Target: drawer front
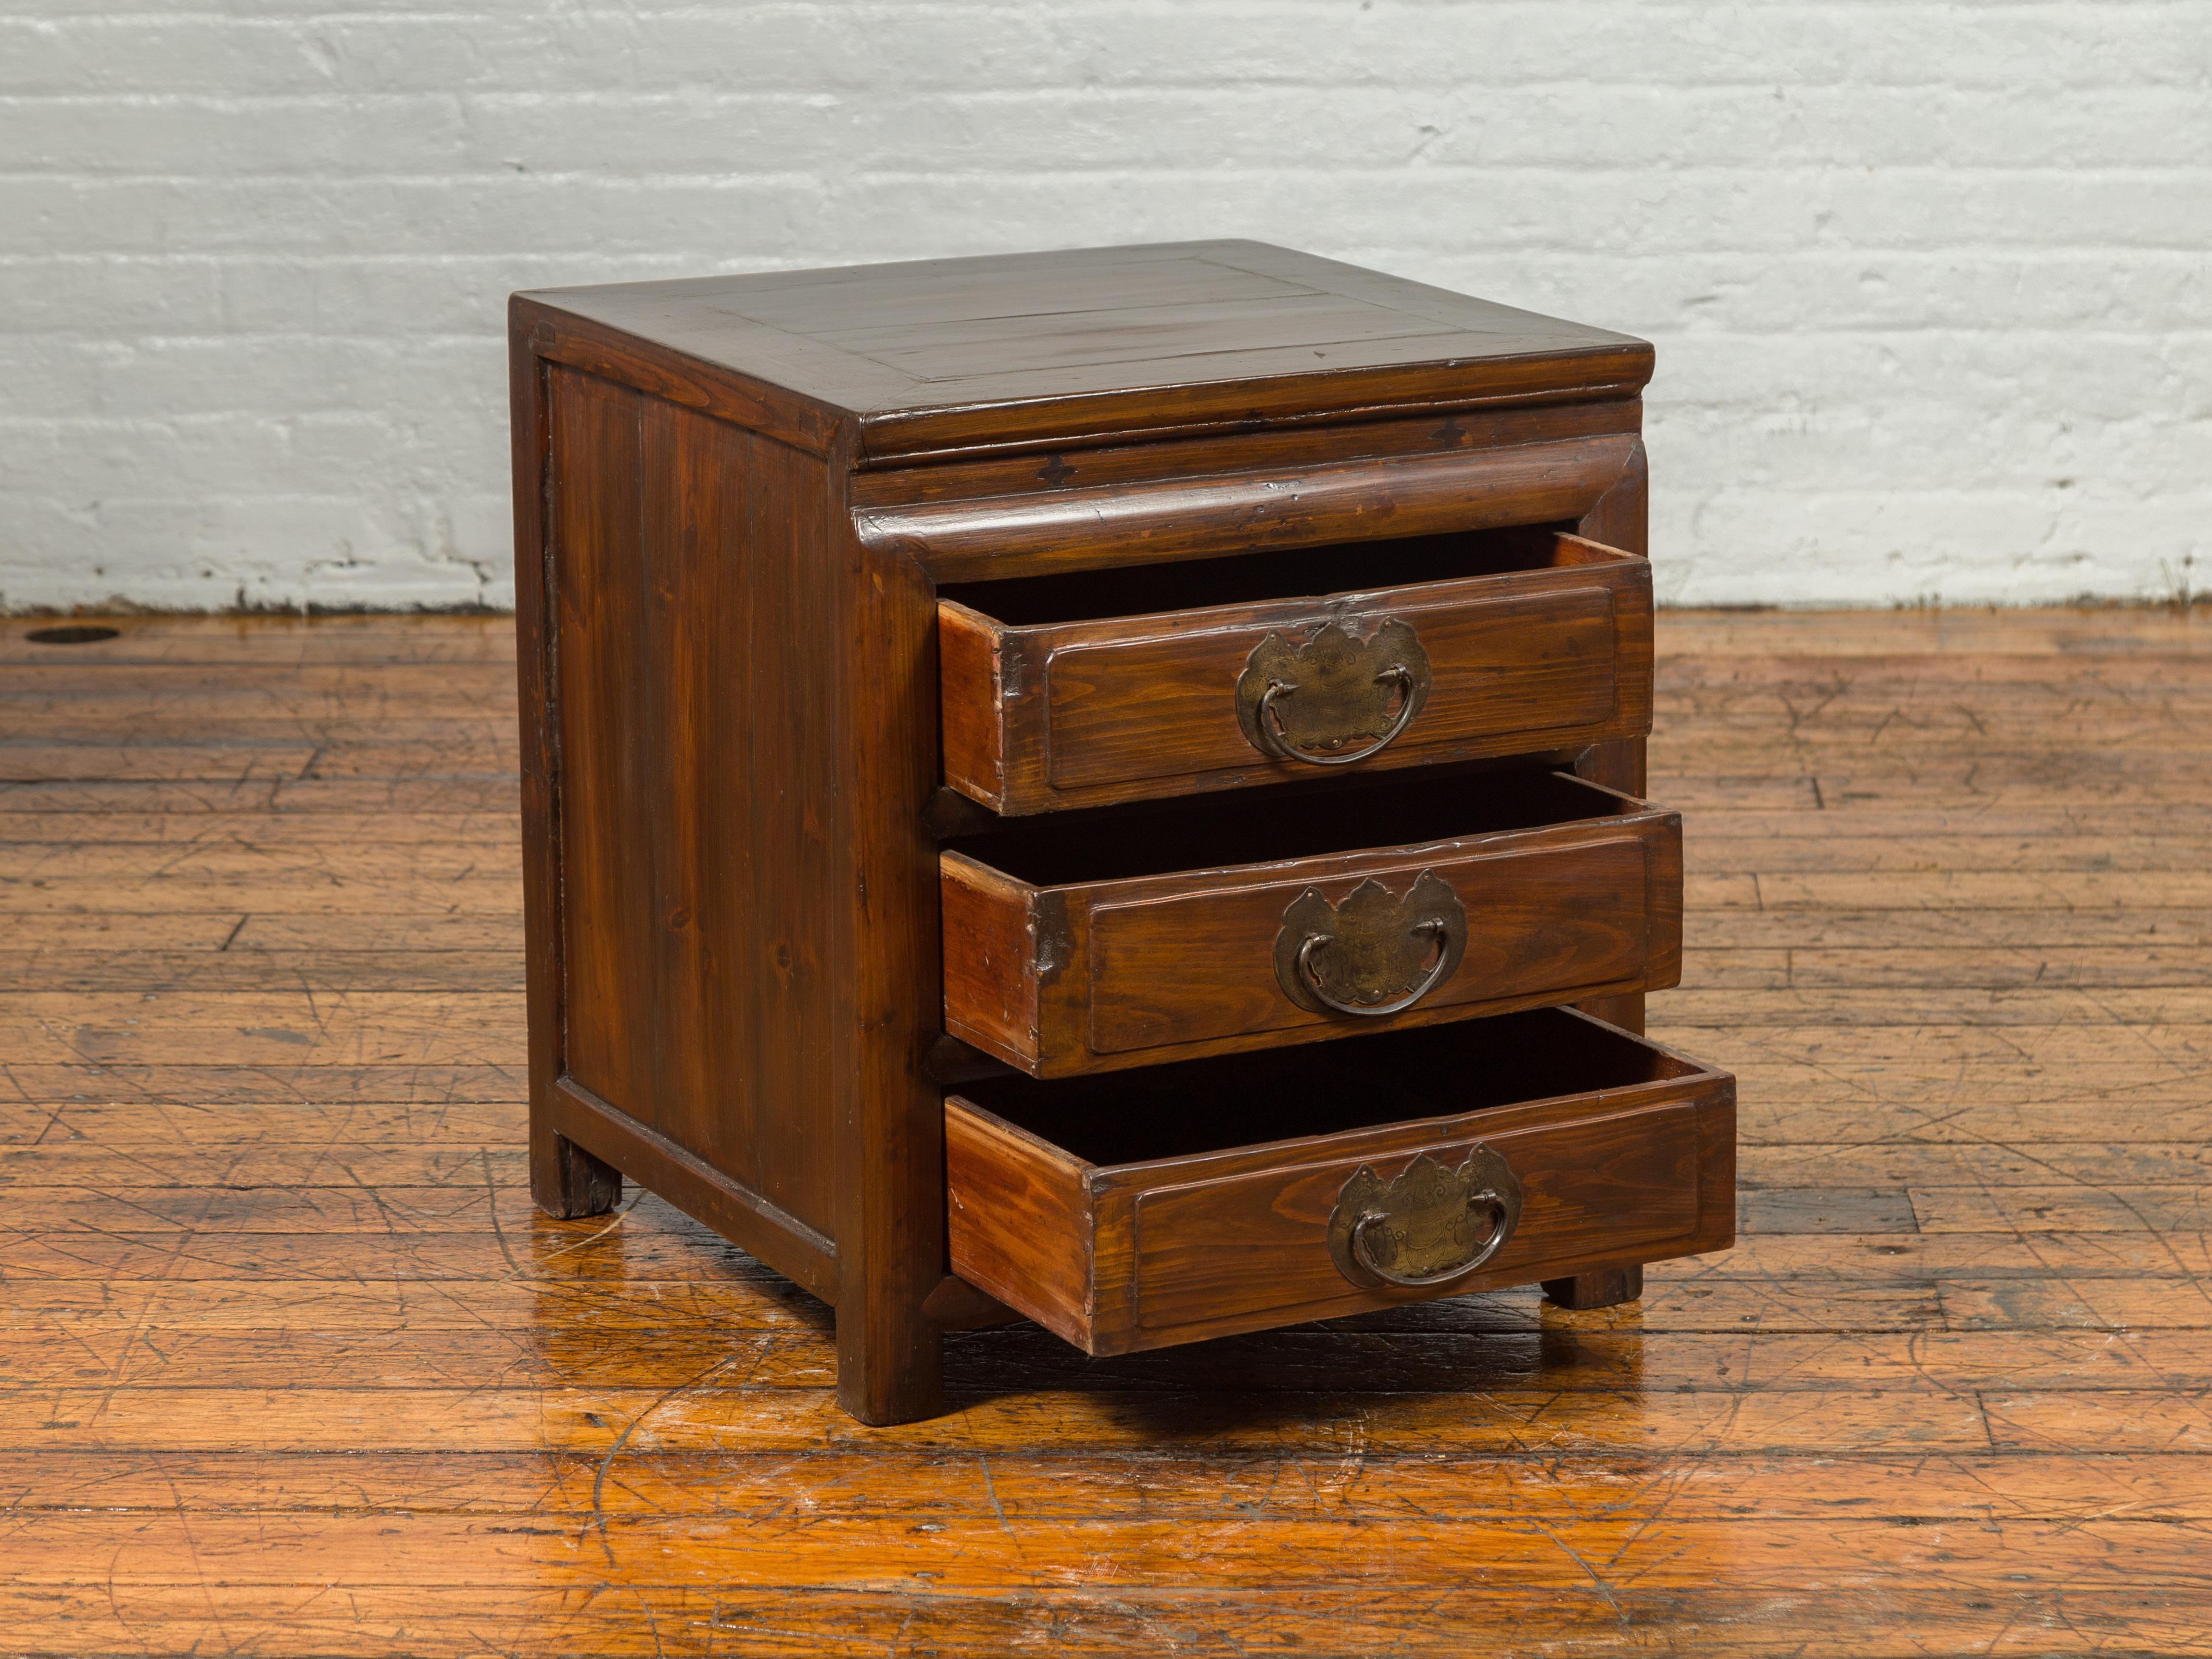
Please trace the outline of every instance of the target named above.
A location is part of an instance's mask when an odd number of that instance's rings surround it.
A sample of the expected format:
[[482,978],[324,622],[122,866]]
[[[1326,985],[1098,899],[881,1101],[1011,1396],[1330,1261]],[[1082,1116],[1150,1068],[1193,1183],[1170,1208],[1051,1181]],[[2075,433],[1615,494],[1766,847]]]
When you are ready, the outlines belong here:
[[[1426,680],[1419,707],[1389,744],[1399,761],[1441,750],[1473,752],[1486,741],[1509,738],[1540,748],[1547,735],[1603,726],[1617,709],[1616,646],[1620,625],[1612,590],[1588,582],[1553,591],[1492,598],[1393,596],[1278,626],[1258,624],[1054,649],[1044,665],[1047,777],[1060,793],[1265,766],[1294,776],[1309,763],[1269,755],[1255,747],[1238,690],[1262,644],[1275,638],[1281,683],[1296,684],[1327,629],[1368,647],[1357,670],[1366,679],[1417,665]],[[1394,725],[1404,693],[1395,691],[1341,720],[1322,738],[1345,745],[1331,751],[1293,728],[1302,690],[1294,690],[1269,708],[1268,734],[1324,763],[1376,744]],[[1399,628],[1420,656],[1392,650],[1382,630]]]
[[1309,778],[1334,767],[1375,770],[1512,754],[1559,753],[1649,731],[1651,690],[1651,598],[1648,564],[1642,559],[1564,536],[1575,561],[1544,568],[1316,599],[1224,606],[1106,621],[1012,628],[950,601],[940,609],[940,659],[947,783],[1004,813],[1022,813]]
[[[1176,898],[1096,903],[1089,912],[1087,1039],[1091,1054],[1112,1056],[1251,1035],[1300,1030],[1362,1030],[1400,1015],[1344,1012],[1317,1002],[1328,987],[1317,970],[1299,971],[1297,954],[1313,963],[1344,948],[1334,930],[1358,926],[1360,908],[1374,910],[1369,930],[1410,932],[1425,884],[1437,884],[1452,896],[1444,923],[1460,933],[1458,962],[1403,1013],[1471,1012],[1548,994],[1561,1001],[1647,985],[1653,934],[1653,838],[1632,835],[1458,858],[1378,860],[1370,867],[1319,884],[1304,878],[1221,887]],[[1419,988],[1427,961],[1370,981],[1381,1006],[1401,1001]],[[1305,900],[1302,916],[1290,914],[1309,894],[1318,895],[1326,913]]]
[[[1291,1099],[1299,1090],[1333,1097],[1355,1121],[1385,1097],[1413,1108],[1502,1063],[1499,1043],[1536,1047],[1516,1056],[1538,1095],[1555,1052],[1565,1075],[1565,1047],[1598,1039],[1645,1056],[1644,1080],[1471,1112],[1146,1162],[1093,1164],[1051,1139],[1054,1087],[1089,1090],[1056,1133],[1080,1136],[1113,1107],[1105,1079],[1075,1085],[1022,1085],[1046,1100],[1041,1127],[1025,1130],[957,1093],[946,1102],[951,1257],[961,1276],[1095,1354],[1152,1347],[1723,1249],[1734,1240],[1734,1079],[1577,1012],[1551,1010],[1484,1024],[1387,1041],[1417,1047],[1394,1074],[1384,1062],[1363,1091],[1346,1045],[1332,1045],[1310,1079],[1276,1065],[1246,1076],[1246,1060],[1202,1062],[1171,1109],[1205,1119],[1206,1104],[1261,1091],[1291,1121],[1312,1121],[1313,1102]],[[1159,1112],[1133,1077],[1125,1110]]]
[[1675,814],[1614,796],[1620,816],[1449,842],[1158,877],[1038,888],[956,852],[942,857],[945,1028],[953,1035],[1036,1077],[1055,1077],[1450,1021],[1525,1007],[1665,988],[1680,977],[1680,822]]
[[[1331,1249],[1331,1222],[1353,1178],[1366,1169],[1383,1192],[1376,1212],[1418,1212],[1412,1200],[1393,1205],[1389,1194],[1419,1158],[1444,1171],[1457,1171],[1479,1145],[1498,1155],[1519,1188],[1520,1208],[1511,1233],[1479,1274],[1480,1286],[1554,1277],[1556,1263],[1613,1256],[1628,1259],[1693,1232],[1699,1217],[1698,1106],[1683,1102],[1538,1129],[1446,1140],[1384,1158],[1351,1157],[1139,1193],[1133,1205],[1133,1258],[1127,1306],[1134,1347],[1195,1339],[1228,1329],[1332,1316],[1405,1293],[1349,1284]],[[1451,1292],[1480,1287],[1471,1279]]]

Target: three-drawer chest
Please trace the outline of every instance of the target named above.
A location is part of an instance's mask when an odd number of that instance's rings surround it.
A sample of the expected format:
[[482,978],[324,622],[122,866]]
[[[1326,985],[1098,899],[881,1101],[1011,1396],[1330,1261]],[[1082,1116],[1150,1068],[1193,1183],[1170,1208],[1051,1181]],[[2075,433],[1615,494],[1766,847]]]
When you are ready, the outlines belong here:
[[534,1194],[557,1217],[607,1210],[627,1175],[835,1306],[841,1401],[866,1423],[896,1423],[940,1409],[944,1333],[1024,1315],[1092,1354],[1117,1353],[1537,1280],[1569,1308],[1633,1299],[1645,1265],[1733,1242],[1734,1081],[1641,1036],[1644,996],[1680,975],[1680,821],[1641,797],[1654,675],[1640,395],[1653,360],[1644,343],[1268,246],[1206,241],[518,294],[510,306]]

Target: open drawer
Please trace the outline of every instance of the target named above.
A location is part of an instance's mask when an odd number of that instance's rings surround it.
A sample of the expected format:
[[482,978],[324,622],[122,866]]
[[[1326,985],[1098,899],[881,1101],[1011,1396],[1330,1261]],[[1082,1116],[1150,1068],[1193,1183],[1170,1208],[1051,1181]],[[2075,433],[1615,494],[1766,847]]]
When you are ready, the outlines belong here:
[[1293,803],[1247,797],[1093,818],[1041,820],[954,843],[940,854],[945,1027],[951,1034],[1036,1077],[1066,1076],[1663,988],[1680,978],[1680,829],[1677,815],[1563,773],[1461,771],[1302,795]]
[[1718,1249],[1734,1242],[1735,1090],[1733,1078],[1575,1011],[1548,1009],[1433,1030],[1348,1040],[1319,1048],[1194,1061],[1105,1079],[1046,1085],[1015,1076],[963,1085],[945,1102],[950,1253],[956,1273],[1092,1354],[1115,1353]]
[[939,628],[945,781],[1005,815],[1162,797],[1312,776],[1316,767],[1376,769],[1515,754],[1566,756],[1590,744],[1644,734],[1651,720],[1652,599],[1647,561],[1565,533],[1538,529],[1407,538],[949,587],[940,592]]

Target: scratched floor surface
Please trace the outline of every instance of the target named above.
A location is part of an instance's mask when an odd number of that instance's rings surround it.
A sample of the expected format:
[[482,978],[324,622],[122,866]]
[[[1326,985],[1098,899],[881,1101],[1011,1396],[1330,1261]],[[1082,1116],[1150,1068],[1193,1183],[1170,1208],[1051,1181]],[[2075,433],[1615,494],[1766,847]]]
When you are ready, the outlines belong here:
[[1656,1268],[1640,1307],[1567,1316],[1520,1291],[1098,1364],[1024,1326],[959,1340],[953,1414],[905,1430],[860,1431],[835,1409],[823,1310],[650,1197],[592,1224],[540,1220],[525,1195],[515,753],[507,625],[469,619],[126,623],[108,643],[42,647],[1,629],[0,1382],[0,1652],[31,1655],[1225,1655],[2212,1653],[2212,619],[2110,612],[1668,618],[1652,793],[1688,815],[1690,920],[1684,987],[1654,1004],[1656,1034],[1741,1073],[1744,1238],[1731,1255]]

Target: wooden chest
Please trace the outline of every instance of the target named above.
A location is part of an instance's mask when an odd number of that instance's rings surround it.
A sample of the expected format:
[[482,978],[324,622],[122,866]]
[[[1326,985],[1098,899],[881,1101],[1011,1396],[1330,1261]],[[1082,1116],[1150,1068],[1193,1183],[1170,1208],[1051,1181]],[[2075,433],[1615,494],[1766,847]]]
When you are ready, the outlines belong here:
[[940,1408],[943,1332],[1020,1313],[1102,1354],[1535,1280],[1574,1307],[1636,1297],[1645,1262],[1728,1246],[1735,1220],[1733,1079],[1641,1038],[1643,996],[1679,977],[1680,824],[1641,795],[1653,666],[1640,395],[1653,359],[1646,343],[1267,246],[1216,241],[518,294],[511,304],[534,1194],[556,1216],[604,1211],[629,1176],[836,1306],[842,1401],[866,1423],[904,1421]]

